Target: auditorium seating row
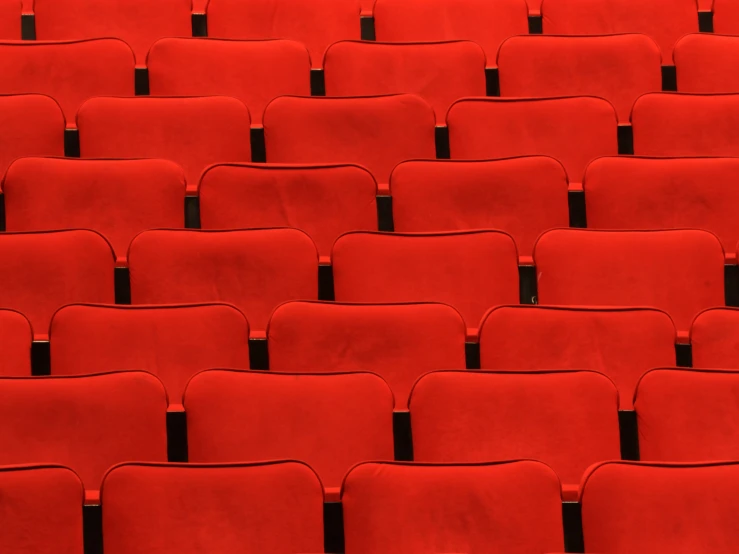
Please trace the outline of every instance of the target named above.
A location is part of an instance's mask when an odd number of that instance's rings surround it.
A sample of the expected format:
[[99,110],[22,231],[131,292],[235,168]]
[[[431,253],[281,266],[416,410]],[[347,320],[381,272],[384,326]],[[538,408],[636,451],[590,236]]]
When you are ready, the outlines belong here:
[[[197,554],[203,552],[324,552],[326,529],[321,483],[310,467],[295,461],[274,461],[254,464],[191,465],[142,463],[117,465],[106,474],[102,491],[102,532],[105,554],[153,553],[164,554]],[[496,463],[457,465],[366,463],[355,466],[344,479],[341,498],[344,542],[347,554],[405,554],[411,552],[496,552],[511,554],[561,552],[566,544],[558,478],[547,465],[526,459]],[[671,554],[709,551],[714,554],[732,554],[739,538],[734,520],[737,507],[739,468],[735,463],[657,464],[606,462],[591,467],[585,477],[581,501],[585,552],[623,554]],[[50,465],[3,468],[0,472],[0,492],[8,526],[0,537],[2,551],[42,554],[82,554],[83,547],[82,484],[75,473],[63,467]]]

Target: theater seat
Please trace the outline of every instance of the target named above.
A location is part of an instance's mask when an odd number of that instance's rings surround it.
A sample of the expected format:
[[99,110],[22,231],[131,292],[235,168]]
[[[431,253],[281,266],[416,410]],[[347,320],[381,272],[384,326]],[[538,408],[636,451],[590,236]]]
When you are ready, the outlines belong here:
[[6,230],[11,231],[38,231],[60,229],[93,229],[104,235],[112,245],[119,265],[125,265],[129,245],[134,236],[143,230],[162,227],[184,227],[185,176],[183,170],[173,162],[159,159],[115,160],[89,160],[54,158],[21,158],[12,163],[6,174],[3,186],[6,212]]
[[299,0],[252,0],[245,2],[238,0],[209,0],[206,7],[208,36],[218,38],[243,39],[289,39],[303,43],[310,53],[312,68],[321,69],[324,53],[330,44],[341,40],[357,40],[361,39],[360,16],[360,2],[356,0],[313,0],[306,2]]
[[310,95],[310,58],[305,46],[298,42],[287,40],[261,40],[249,41],[194,38],[163,38],[156,42],[149,51],[147,58],[150,94],[154,96],[194,96],[223,95],[239,99],[249,108],[253,124],[260,125],[264,108],[273,98],[284,95]]
[[698,314],[692,323],[690,334],[690,340],[692,348],[692,359],[695,367],[714,368],[739,369],[739,308],[711,308]]
[[250,119],[248,110],[242,102],[232,98],[214,96],[210,97],[155,97],[116,98],[104,97],[88,100],[80,109],[77,116],[81,156],[87,158],[164,158],[178,163],[185,171],[189,193],[195,193],[202,172],[210,163],[250,161]]
[[739,33],[739,6],[732,0],[713,0],[713,28],[715,33],[722,34],[735,34]]
[[684,36],[676,45],[674,52],[674,60],[677,76],[677,87],[679,91],[693,93],[722,93],[739,92],[739,78],[732,72],[725,69],[739,61],[739,38],[735,36],[696,33]]
[[739,94],[692,94],[670,93],[650,93],[639,98],[633,107],[632,118],[634,153],[641,156],[734,156],[739,154]]
[[505,97],[531,97],[592,96],[604,98],[612,103],[618,115],[619,123],[628,123],[631,110],[635,100],[644,93],[662,90],[661,59],[659,48],[655,42],[645,35],[625,34],[597,36],[548,36],[536,35],[511,37],[502,44],[497,56],[500,82],[500,96]]
[[480,356],[482,369],[529,371],[541,370],[590,369],[603,373],[613,380],[619,391],[620,409],[632,410],[634,389],[638,380],[645,371],[655,367],[676,365],[675,350],[676,332],[673,322],[665,312],[646,308],[591,308],[567,306],[504,306],[491,310],[486,316],[480,329]]
[[21,0],[2,0],[0,3],[0,38],[4,40],[21,40],[21,21],[22,5]]
[[82,304],[64,306],[53,317],[50,328],[51,375],[89,374],[104,371],[138,369],[148,371],[161,379],[167,391],[171,409],[181,409],[181,398],[187,381],[196,373],[204,369],[216,367],[249,368],[249,356],[248,343],[249,327],[244,315],[232,306],[225,304],[172,305],[164,306],[121,306]]
[[556,474],[546,465],[536,461],[525,460],[494,463],[449,465],[433,464],[369,463],[357,465],[346,477],[342,493],[346,554],[403,554],[413,552],[496,552],[514,554],[554,552],[563,548],[562,513],[559,484]]
[[267,331],[270,369],[274,371],[303,372],[344,371],[371,371],[379,374],[388,382],[394,393],[396,410],[406,410],[409,391],[416,379],[428,370],[465,367],[465,326],[460,314],[451,307],[440,304],[350,304],[331,302],[288,302],[276,308],[270,320]]
[[394,230],[403,233],[420,232],[462,231],[476,229],[500,229],[510,234],[514,238],[519,255],[519,263],[531,265],[533,244],[540,233],[551,228],[567,227],[569,223],[567,174],[562,164],[553,158],[538,156],[497,160],[469,161],[423,160],[402,162],[393,171],[390,177]]
[[11,378],[0,378],[0,437],[3,447],[0,451],[0,464],[58,463],[69,467],[79,475],[85,486],[85,502],[98,504],[100,484],[104,474],[112,465],[129,460],[167,461],[167,442],[165,414],[167,403],[166,393],[160,381],[150,374],[137,370],[84,376]]
[[675,322],[680,342],[686,342],[691,320],[704,308],[724,305],[724,255],[719,240],[710,232],[695,230],[628,231],[604,231],[562,229],[545,232],[534,247],[534,257],[538,278],[538,302],[542,304],[597,306],[639,306],[652,307],[666,311]]
[[497,99],[487,98],[463,99],[452,105],[447,116],[449,133],[451,159],[480,159],[540,155],[550,156],[560,161],[567,171],[571,189],[576,190],[581,189],[582,176],[587,164],[596,157],[618,154],[617,117],[613,105],[602,99],[590,97],[572,98],[524,99]]
[[735,247],[739,238],[739,231],[736,227],[733,206],[739,202],[739,192],[734,184],[739,180],[739,158],[669,158],[605,157],[593,161],[586,169],[584,183],[588,228],[632,230],[691,228],[708,230],[716,234],[721,241],[728,263],[736,263]]
[[601,35],[625,33],[639,33],[649,36],[659,45],[664,65],[670,63],[673,46],[683,35],[699,32],[698,7],[696,0],[641,0],[637,3],[632,0],[611,0],[603,1],[581,0],[546,0],[542,7],[543,29],[545,34],[566,35]]
[[273,309],[284,301],[318,298],[318,257],[315,246],[306,233],[293,229],[262,229],[256,230],[213,231],[187,230],[152,230],[141,233],[133,240],[129,252],[129,261],[132,304],[157,304],[219,302],[229,302],[242,311],[249,322],[252,338],[263,338],[268,319]]
[[323,551],[323,498],[320,482],[314,471],[304,464],[292,461],[277,461],[254,464],[123,464],[112,469],[105,477],[103,491],[103,541],[106,554],[128,554],[132,552],[156,552],[160,554],[189,554],[227,552],[255,553],[280,552],[310,553]]
[[335,300],[342,302],[381,303],[396,302],[442,302],[456,308],[465,319],[469,340],[475,340],[481,319],[487,309],[496,305],[518,303],[519,299],[518,257],[513,239],[505,233],[496,231],[470,231],[472,232],[414,234],[354,232],[343,235],[335,243],[332,252]]
[[281,97],[272,101],[265,110],[264,123],[266,158],[269,163],[355,163],[370,169],[378,183],[379,191],[386,194],[389,176],[394,166],[404,160],[418,158],[434,158],[436,154],[434,110],[420,97],[408,94],[370,97],[334,98],[306,97]]
[[0,42],[0,94],[36,93],[45,94],[54,98],[61,105],[68,126],[73,127],[77,110],[87,99],[97,96],[134,96],[134,54],[125,42],[110,38],[61,42]]
[[628,462],[606,462],[592,468],[585,480],[581,501],[583,532],[586,552],[606,552],[616,554],[687,554],[703,552],[715,554],[729,554],[734,552],[739,536],[733,518],[739,506],[739,467],[734,463],[655,464]]
[[61,108],[55,100],[47,96],[35,94],[23,94],[21,95],[0,95],[0,127],[3,131],[0,141],[0,172],[4,175],[10,163],[18,157],[29,156],[64,156],[64,139],[65,119]]
[[412,430],[414,461],[423,462],[465,463],[524,458],[540,460],[551,466],[559,474],[565,500],[576,500],[581,477],[590,464],[603,460],[620,459],[620,446],[618,413],[619,395],[613,382],[604,375],[591,371],[490,372],[486,371],[437,371],[421,377],[412,390],[409,403]]
[[192,10],[191,0],[158,0],[154,3],[147,0],[107,0],[102,3],[96,0],[33,0],[36,36],[38,40],[51,41],[84,39],[104,37],[117,37],[129,44],[135,53],[137,66],[144,67],[148,48],[160,37],[187,37],[192,36],[191,14]]
[[475,42],[481,46],[485,53],[487,65],[495,68],[497,51],[503,41],[510,36],[528,33],[527,7],[525,0],[498,0],[491,2],[484,0],[456,0],[452,2],[448,0],[376,0],[373,13],[376,40],[386,42],[429,42],[459,40],[467,40]]
[[114,274],[114,258],[110,244],[98,233],[86,230],[71,230],[33,233],[0,233],[0,256],[3,266],[0,276],[0,307],[9,308],[19,311],[27,317],[33,328],[35,340],[47,340],[49,323],[54,312],[63,305],[75,302],[90,302],[113,303],[115,299]]
[[735,400],[739,392],[739,372],[724,370],[676,369],[655,369],[645,374],[637,385],[634,400],[638,423],[640,459],[647,461],[685,462],[699,460],[733,460],[739,458],[739,408]]
[[451,104],[458,99],[469,96],[486,96],[485,55],[481,47],[472,42],[464,41],[425,43],[385,43],[361,41],[342,41],[329,46],[324,58],[325,91],[328,96],[361,96],[406,93],[417,94],[435,109],[437,125],[443,125],[446,113]]
[[393,394],[383,379],[371,373],[297,374],[226,370],[211,370],[198,373],[187,385],[183,401],[187,415],[188,461],[198,463],[253,461],[285,458],[304,461],[317,471],[329,500],[338,500],[340,486],[346,472],[359,461],[393,459]]
[[352,230],[378,230],[376,199],[377,185],[371,173],[362,167],[349,164],[310,165],[278,164],[219,164],[204,171],[199,187],[201,229],[234,229],[245,228],[290,227],[301,229],[311,237],[318,249],[321,263],[329,264],[331,246],[339,235]]
[[2,356],[0,356],[0,376],[31,376],[31,345],[33,338],[33,332],[29,320],[19,312],[7,309],[0,309],[0,339],[2,343]]
[[0,506],[0,525],[4,531],[0,534],[0,551],[10,554],[32,552],[36,554],[84,554],[82,509],[84,492],[80,478],[69,468],[51,465],[19,465],[0,468],[0,495],[2,499]]

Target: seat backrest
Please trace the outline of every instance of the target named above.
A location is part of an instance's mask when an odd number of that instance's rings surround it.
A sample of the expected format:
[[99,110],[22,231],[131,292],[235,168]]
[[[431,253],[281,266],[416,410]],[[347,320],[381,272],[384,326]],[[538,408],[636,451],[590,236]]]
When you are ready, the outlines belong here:
[[695,367],[712,368],[739,369],[739,309],[726,307],[706,310],[697,315],[692,324],[690,334],[690,340],[692,348],[692,359]]
[[129,253],[132,304],[164,304],[194,302],[228,302],[240,309],[249,321],[252,337],[262,337],[272,310],[281,303],[289,300],[318,299],[318,255],[314,244],[305,233],[294,229],[263,229],[227,231],[172,230],[152,230],[141,233],[133,240]]
[[497,51],[503,41],[510,36],[528,33],[527,5],[524,0],[497,0],[493,3],[482,0],[376,0],[374,8],[375,36],[378,41],[393,42],[421,42],[459,40],[469,40],[477,43],[484,49],[488,67],[495,67]]
[[55,99],[61,105],[68,126],[74,126],[75,116],[78,109],[87,99],[97,96],[134,96],[134,55],[129,46],[121,40],[112,38],[60,42],[42,42],[26,41],[0,42],[0,94],[34,93],[47,94]]
[[484,319],[480,332],[480,359],[482,368],[492,370],[541,370],[590,369],[604,374],[614,381],[619,391],[620,409],[633,410],[633,394],[637,381],[645,371],[655,367],[675,365],[676,328],[666,312],[645,308],[600,308],[533,306],[502,306],[491,310]]
[[393,302],[442,302],[456,308],[464,317],[470,338],[476,336],[481,319],[486,310],[496,305],[519,303],[518,257],[513,239],[507,234],[497,231],[472,231],[466,232],[430,234],[413,234],[356,232],[345,234],[336,241],[332,251],[335,300],[343,302],[382,303]]
[[412,390],[409,403],[412,430],[414,460],[422,462],[474,462],[522,458],[538,459],[548,464],[556,471],[562,481],[566,498],[575,499],[581,476],[589,465],[599,461],[620,458],[620,447],[618,413],[618,393],[612,381],[602,374],[590,371],[516,372],[459,371],[437,371],[421,377]]
[[618,154],[617,127],[618,123],[614,106],[605,100],[592,97],[529,99],[495,99],[485,98],[461,100],[452,105],[447,116],[449,133],[451,159],[480,159],[538,155],[547,155],[559,160],[567,171],[572,188],[579,188],[586,165],[596,157]]
[[49,465],[4,466],[0,471],[0,494],[3,500],[0,506],[0,521],[3,531],[0,535],[0,550],[9,553],[32,552],[36,554],[84,554],[82,510],[84,491],[79,477],[68,468]]
[[126,371],[85,376],[14,378],[0,378],[0,439],[4,447],[0,450],[0,465],[47,462],[68,466],[78,474],[85,486],[87,502],[96,501],[100,484],[104,474],[112,465],[129,460],[167,461],[166,413],[167,397],[162,383],[151,374],[139,371]]
[[115,157],[120,158],[162,158],[172,160],[184,168],[188,184],[188,192],[195,192],[202,172],[210,164],[221,162],[251,161],[250,142],[250,118],[248,108],[240,101],[233,98],[215,96],[211,97],[146,97],[124,98],[101,97],[88,100],[80,109],[77,116],[81,156],[87,158]]
[[620,35],[586,36],[544,36],[540,35],[518,36],[510,38],[502,44],[498,53],[498,62],[501,96],[508,97],[596,96],[606,99],[614,105],[620,123],[628,123],[634,101],[644,93],[662,90],[661,59],[659,48],[655,42],[645,35],[624,34]]
[[390,177],[394,230],[398,232],[424,232],[461,231],[477,229],[499,229],[508,233],[514,238],[521,263],[532,264],[531,254],[535,240],[544,230],[569,226],[568,193],[567,175],[562,164],[553,158],[539,156],[493,160],[474,161],[422,160],[404,162],[395,167]]
[[650,461],[733,460],[739,458],[739,407],[734,399],[739,393],[739,372],[724,370],[676,369],[655,369],[645,374],[638,383],[634,399],[639,432],[640,459]]
[[572,35],[601,35],[623,33],[640,33],[650,36],[659,46],[662,54],[663,64],[669,65],[674,44],[685,34],[699,32],[698,5],[696,0],[611,0],[605,1],[573,0],[545,0],[542,5],[543,31],[547,34]]
[[273,552],[323,552],[323,496],[320,482],[314,471],[302,463],[290,461],[276,461],[256,464],[225,464],[213,465],[179,464],[126,464],[115,467],[105,476],[102,493],[105,507],[103,511],[103,540],[106,553],[155,552],[162,554],[197,554],[203,552],[240,552],[244,553]]
[[121,306],[77,304],[63,307],[53,317],[50,329],[51,375],[87,374],[102,371],[140,369],[152,373],[163,381],[171,404],[180,404],[185,385],[194,374],[204,369],[219,367],[236,368],[249,368],[248,323],[244,315],[232,306],[224,304],[149,306]]
[[0,376],[31,376],[31,352],[33,333],[30,322],[24,315],[17,311],[6,309],[0,309],[0,335],[2,339],[2,354],[0,358]]
[[343,40],[357,40],[361,39],[360,14],[360,2],[356,0],[313,0],[309,2],[298,0],[252,0],[246,3],[239,0],[209,0],[207,6],[207,25],[209,37],[247,39],[289,39],[303,43],[309,51],[313,68],[317,69],[321,68],[324,53],[330,44]]
[[593,468],[585,481],[582,496],[582,520],[584,540],[587,552],[607,552],[615,554],[679,553],[708,552],[719,554],[734,553],[739,536],[732,517],[739,508],[739,467],[736,463],[656,464],[628,462],[606,462]]
[[57,158],[22,158],[13,162],[6,173],[3,186],[6,210],[6,230],[11,231],[37,231],[61,229],[93,229],[104,235],[112,245],[119,265],[125,263],[129,245],[134,236],[144,230],[161,227],[170,228],[184,227],[185,176],[183,170],[171,161],[159,159],[115,160],[88,160]]
[[714,32],[721,34],[735,34],[739,33],[739,6],[732,0],[713,0],[713,16]]
[[465,367],[465,326],[460,314],[451,307],[440,304],[346,304],[331,302],[289,302],[278,307],[271,316],[267,331],[270,370],[275,371],[302,372],[333,371],[371,371],[379,374],[388,382],[394,393],[396,410],[406,409],[409,392],[416,379],[428,370]]
[[362,167],[348,164],[318,165],[238,164],[221,164],[209,168],[204,173],[199,186],[200,222],[202,229],[233,229],[279,227],[296,227],[307,233],[318,247],[321,263],[329,264],[331,246],[341,234],[353,230],[378,230],[376,199],[377,185],[371,173]]
[[248,107],[255,125],[260,125],[265,106],[274,98],[283,95],[310,95],[310,58],[305,46],[298,42],[287,40],[265,40],[251,41],[190,38],[164,38],[154,43],[147,56],[150,94],[156,96],[196,96],[219,95],[234,97],[240,100]]
[[471,41],[463,41],[424,43],[385,43],[362,41],[343,41],[329,46],[324,59],[325,91],[327,96],[361,96],[404,93],[412,93],[420,96],[434,108],[437,124],[443,125],[447,110],[454,101],[467,96],[486,96],[485,55],[481,47]]
[[115,37],[123,40],[130,45],[135,54],[137,65],[144,66],[148,49],[158,39],[164,37],[185,37],[192,36],[191,14],[192,10],[192,0],[158,0],[154,3],[144,0],[107,0],[102,4],[96,0],[33,0],[33,10],[35,14],[36,39],[51,41],[105,37]]
[[0,127],[3,131],[0,141],[0,173],[4,175],[10,163],[19,157],[30,156],[64,156],[64,146],[65,119],[61,108],[55,100],[48,96],[36,94],[23,94],[21,95],[0,95]]
[[33,233],[0,233],[0,257],[3,261],[3,269],[0,273],[0,307],[11,308],[24,314],[31,322],[36,340],[44,340],[48,335],[49,323],[54,312],[63,305],[76,302],[90,302],[111,303],[115,302],[114,259],[110,244],[97,232],[86,230],[71,230]]
[[708,94],[650,93],[639,98],[633,108],[632,119],[634,154],[644,156],[663,156],[667,157],[690,156],[732,156],[739,155],[739,94]]
[[387,463],[369,463],[358,465],[346,477],[342,492],[346,554],[357,554],[425,552],[480,552],[522,554],[532,552],[554,552],[563,550],[562,514],[559,481],[551,468],[539,462],[525,460],[493,463],[448,465]]
[[595,229],[647,230],[651,229],[692,228],[709,230],[718,236],[727,255],[727,263],[736,263],[735,249],[739,235],[732,206],[739,203],[739,158],[664,158],[604,157],[593,161],[586,170],[583,187],[585,191],[588,227]]
[[388,96],[340,98],[300,97],[281,97],[274,100],[267,106],[264,119],[266,158],[269,163],[355,163],[370,169],[380,186],[386,189],[389,176],[394,166],[404,160],[418,158],[434,158],[436,154],[434,110],[420,97],[413,95],[392,95]]
[[667,312],[674,321],[681,338],[685,338],[693,318],[704,308],[724,305],[724,253],[718,238],[709,232],[696,230],[626,231],[605,231],[563,229],[545,232],[538,240],[533,252],[538,276],[538,300],[540,304],[597,306],[642,306],[658,308]]
[[4,40],[21,40],[21,24],[22,4],[21,0],[2,0],[0,3],[0,37]]
[[211,370],[198,373],[189,383],[183,396],[187,415],[188,461],[199,463],[250,461],[287,458],[304,461],[315,469],[328,493],[336,498],[344,475],[356,463],[369,460],[393,460],[393,395],[384,379],[372,373],[297,374],[226,370]]
[[739,63],[739,38],[735,36],[696,33],[685,36],[677,42],[673,53],[677,79],[677,91],[693,93],[727,93],[739,91],[739,79],[733,71],[725,71],[726,67]]

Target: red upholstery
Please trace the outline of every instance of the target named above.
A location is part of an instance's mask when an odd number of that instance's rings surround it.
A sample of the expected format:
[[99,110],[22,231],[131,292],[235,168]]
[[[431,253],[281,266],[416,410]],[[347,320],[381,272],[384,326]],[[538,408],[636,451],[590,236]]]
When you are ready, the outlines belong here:
[[225,304],[176,305],[162,306],[115,306],[77,304],[63,307],[53,317],[50,329],[51,373],[55,375],[87,374],[101,371],[138,369],[148,371],[161,379],[167,390],[171,407],[181,407],[181,399],[187,381],[197,372],[211,367],[249,368],[248,334],[249,326],[243,314],[233,307]]
[[693,363],[695,367],[714,368],[739,369],[739,309],[733,308],[714,308],[700,313],[692,323],[690,335]]
[[2,337],[2,356],[0,356],[0,376],[31,376],[31,343],[33,339],[33,332],[29,321],[24,315],[16,311],[5,309],[0,309],[0,337]]
[[269,315],[277,305],[287,300],[318,299],[318,256],[314,245],[308,236],[298,229],[234,230],[232,231],[161,230],[146,231],[135,238],[129,251],[131,298],[133,304],[160,304],[194,302],[230,302],[244,313],[250,324],[252,336],[263,337]]
[[243,41],[194,38],[165,38],[156,42],[151,48],[147,57],[150,93],[155,96],[180,95],[204,96],[211,95],[221,95],[234,97],[242,101],[249,109],[254,123],[259,126],[265,106],[274,98],[285,94],[310,95],[310,58],[305,46],[297,42],[286,40]]
[[22,95],[0,95],[0,127],[3,131],[0,140],[0,172],[4,175],[9,165],[14,159],[24,156],[64,156],[64,135],[65,121],[61,108],[57,102],[50,97],[36,94],[24,94]]
[[685,34],[699,32],[697,0],[641,0],[637,3],[632,0],[609,0],[605,1],[579,0],[545,0],[542,6],[543,31],[548,34],[573,35],[601,35],[620,33],[642,33],[651,37],[660,47],[664,64],[669,65],[673,46]]
[[521,554],[535,552],[548,552],[563,548],[562,517],[558,478],[546,464],[529,460],[497,463],[458,465],[407,464],[395,463],[368,463],[357,466],[346,477],[342,492],[346,554],[399,554],[429,552],[485,552],[493,554]]
[[468,41],[399,44],[373,42],[345,41],[330,46],[324,58],[325,88],[327,96],[359,96],[404,93],[412,93],[420,96],[434,108],[437,124],[443,125],[447,110],[455,100],[468,96],[486,96],[485,55],[480,46]]
[[739,158],[671,158],[605,157],[593,161],[587,168],[584,181],[588,227],[596,229],[648,229],[692,228],[709,230],[718,236],[726,253],[727,263],[736,263],[735,247],[739,238],[739,231],[736,227],[733,205],[739,202],[739,192],[735,185],[739,178]]
[[199,554],[205,552],[237,552],[245,554],[260,554],[270,552],[318,552],[323,550],[323,498],[320,481],[310,468],[298,462],[268,462],[259,464],[207,465],[181,464],[126,464],[115,467],[106,475],[103,486],[103,529],[104,547],[107,554],[149,553],[170,554]]
[[491,2],[484,0],[456,0],[452,2],[445,0],[376,0],[374,10],[375,34],[378,41],[391,42],[469,40],[477,43],[484,49],[488,67],[494,67],[498,48],[505,39],[511,36],[528,33],[527,6],[524,0],[498,0]]
[[638,422],[640,459],[647,461],[733,460],[739,458],[739,408],[735,400],[739,391],[739,372],[720,370],[675,369],[656,369],[646,373],[638,383],[634,399]]
[[22,5],[21,0],[2,0],[0,3],[0,37],[4,40],[17,40],[21,39],[21,21]]
[[306,2],[299,0],[252,0],[245,2],[238,0],[209,0],[207,4],[207,24],[209,37],[247,39],[290,39],[303,43],[309,50],[313,68],[320,68],[325,50],[330,44],[342,40],[360,40],[360,2],[356,0],[313,0]]
[[533,244],[540,233],[547,229],[569,226],[567,190],[567,175],[560,162],[548,157],[522,157],[495,161],[408,161],[397,165],[390,177],[390,186],[393,198],[393,212],[394,230],[400,232],[423,232],[458,231],[476,229],[499,229],[511,234],[516,242],[520,263],[531,264]]
[[476,337],[481,318],[487,309],[496,305],[518,303],[519,296],[518,258],[514,242],[509,235],[496,231],[474,231],[442,234],[400,234],[356,232],[344,235],[336,241],[332,253],[335,299],[342,302],[443,302],[456,308],[464,317],[469,338]]
[[191,0],[157,0],[156,4],[145,0],[106,0],[103,4],[96,0],[33,0],[33,9],[35,16],[36,39],[41,40],[55,40],[82,39],[105,37],[117,37],[128,43],[135,53],[137,65],[144,66],[148,48],[160,37],[186,37],[192,35],[191,12],[192,5]]
[[71,230],[36,233],[0,233],[0,256],[3,266],[0,276],[0,306],[20,311],[29,319],[34,331],[34,339],[46,340],[52,315],[61,306],[75,302],[91,302],[114,303],[114,259],[110,244],[98,233],[86,230]]
[[739,79],[733,71],[725,70],[739,62],[739,38],[735,36],[726,36],[710,34],[700,34],[696,33],[685,36],[676,44],[674,52],[674,61],[676,68],[678,89],[682,92],[705,93],[739,92]]
[[713,0],[713,16],[714,32],[721,34],[735,34],[739,33],[739,5],[732,0]]
[[252,461],[287,458],[304,461],[317,471],[329,497],[337,501],[342,478],[352,466],[363,460],[393,460],[393,395],[385,381],[372,373],[292,374],[266,372],[210,370],[199,373],[188,384],[184,397],[184,404],[187,412],[188,458],[190,462],[215,462]]
[[632,115],[634,154],[648,156],[733,156],[739,153],[739,94],[709,94],[651,93],[640,97],[635,104]]
[[112,243],[118,264],[125,264],[129,245],[134,236],[143,230],[160,227],[184,227],[185,178],[182,169],[170,161],[150,159],[128,160],[88,160],[53,158],[21,158],[12,163],[5,177],[3,185],[6,209],[6,227],[8,231],[28,231],[81,228],[97,230]]
[[456,159],[474,159],[499,158],[534,155],[548,155],[560,161],[567,171],[571,188],[579,189],[585,167],[595,157],[618,154],[617,129],[617,117],[613,106],[605,100],[591,97],[574,98],[526,99],[521,100],[480,98],[457,101],[451,108],[447,117],[449,132],[451,158]]
[[164,388],[157,378],[145,372],[127,371],[86,376],[62,377],[0,378],[0,437],[3,447],[0,451],[0,464],[39,463],[58,463],[70,467],[79,475],[85,486],[87,502],[97,502],[99,485],[105,472],[114,464],[129,460],[167,461],[167,443],[165,415],[167,400]]
[[0,504],[0,521],[3,531],[0,535],[0,551],[8,553],[32,552],[36,554],[83,554],[83,525],[82,516],[83,488],[79,477],[72,471],[64,467],[47,465],[43,466],[5,466],[0,471],[0,495],[3,500]]
[[618,413],[618,393],[612,381],[603,375],[592,371],[527,372],[438,371],[421,377],[412,390],[409,404],[412,424],[414,460],[424,462],[478,462],[519,458],[530,458],[540,460],[550,465],[561,478],[565,499],[576,500],[580,478],[589,465],[598,461],[620,458],[620,447]]
[[356,165],[343,164],[327,165],[223,164],[209,168],[204,174],[199,187],[201,229],[216,229],[262,227],[293,227],[301,229],[310,236],[318,248],[321,263],[329,263],[331,247],[338,236],[351,230],[377,230],[376,183],[370,172]]
[[658,45],[646,35],[626,34],[598,36],[546,36],[536,35],[512,37],[502,44],[498,54],[501,97],[598,96],[610,101],[614,106],[618,115],[619,123],[628,123],[634,101],[643,93],[662,90],[661,59]]
[[0,42],[0,93],[8,94],[21,93],[37,93],[46,94],[58,101],[63,110],[68,126],[73,126],[77,110],[83,102],[91,97],[109,95],[134,96],[134,54],[125,42],[115,39],[99,39],[67,42]]
[[716,554],[729,554],[735,552],[739,534],[733,518],[739,508],[737,480],[739,468],[735,463],[719,464],[652,464],[629,462],[607,462],[592,469],[584,484],[582,503],[583,532],[587,552],[606,552],[616,554],[691,554],[701,552]]
[[79,109],[77,120],[80,137],[80,150],[82,157],[144,157],[169,159],[178,163],[185,169],[189,192],[195,192],[202,172],[210,163],[250,161],[250,122],[248,109],[240,100],[224,97],[177,97],[157,98],[137,97],[133,98],[95,98],[88,101]]
[[267,333],[271,371],[311,372],[322,371],[371,371],[379,374],[388,382],[394,393],[396,409],[406,410],[409,392],[416,379],[430,369],[465,368],[465,326],[459,313],[451,307],[440,304],[346,304],[331,302],[289,302],[278,307],[271,317]]
[[724,255],[719,240],[712,233],[696,230],[635,231],[602,231],[564,229],[545,232],[538,240],[534,250],[534,256],[538,277],[538,301],[543,304],[601,306],[651,306],[666,311],[674,321],[681,338],[685,340],[692,318],[704,308],[724,305]]
[[603,373],[613,380],[619,391],[620,409],[633,410],[634,387],[644,372],[655,367],[675,365],[675,350],[676,332],[673,322],[665,312],[643,308],[596,308],[533,306],[504,306],[490,311],[482,323],[480,334],[481,368],[494,370],[589,369]]
[[276,163],[356,163],[370,169],[382,190],[386,192],[389,175],[396,164],[407,159],[435,157],[434,111],[421,97],[410,95],[390,95],[390,96],[347,98],[318,98],[280,97],[271,102],[265,112],[264,121],[267,162]]

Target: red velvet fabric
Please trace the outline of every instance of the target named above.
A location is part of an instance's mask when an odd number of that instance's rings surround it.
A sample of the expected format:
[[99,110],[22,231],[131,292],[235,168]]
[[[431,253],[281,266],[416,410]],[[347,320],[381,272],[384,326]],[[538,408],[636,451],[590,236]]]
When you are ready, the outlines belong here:
[[735,92],[739,90],[739,79],[734,71],[726,71],[726,68],[739,63],[739,37],[732,36],[700,33],[696,33],[685,36],[676,44],[674,52],[674,61],[676,68],[678,90],[682,92],[697,93],[723,93]]
[[739,309],[726,307],[706,310],[698,314],[691,325],[690,338],[692,349],[692,360],[695,367],[704,368],[714,368],[739,369]]
[[0,309],[0,335],[2,339],[2,356],[0,356],[0,376],[31,376],[31,345],[33,338],[33,331],[29,320],[22,313],[12,310]]

